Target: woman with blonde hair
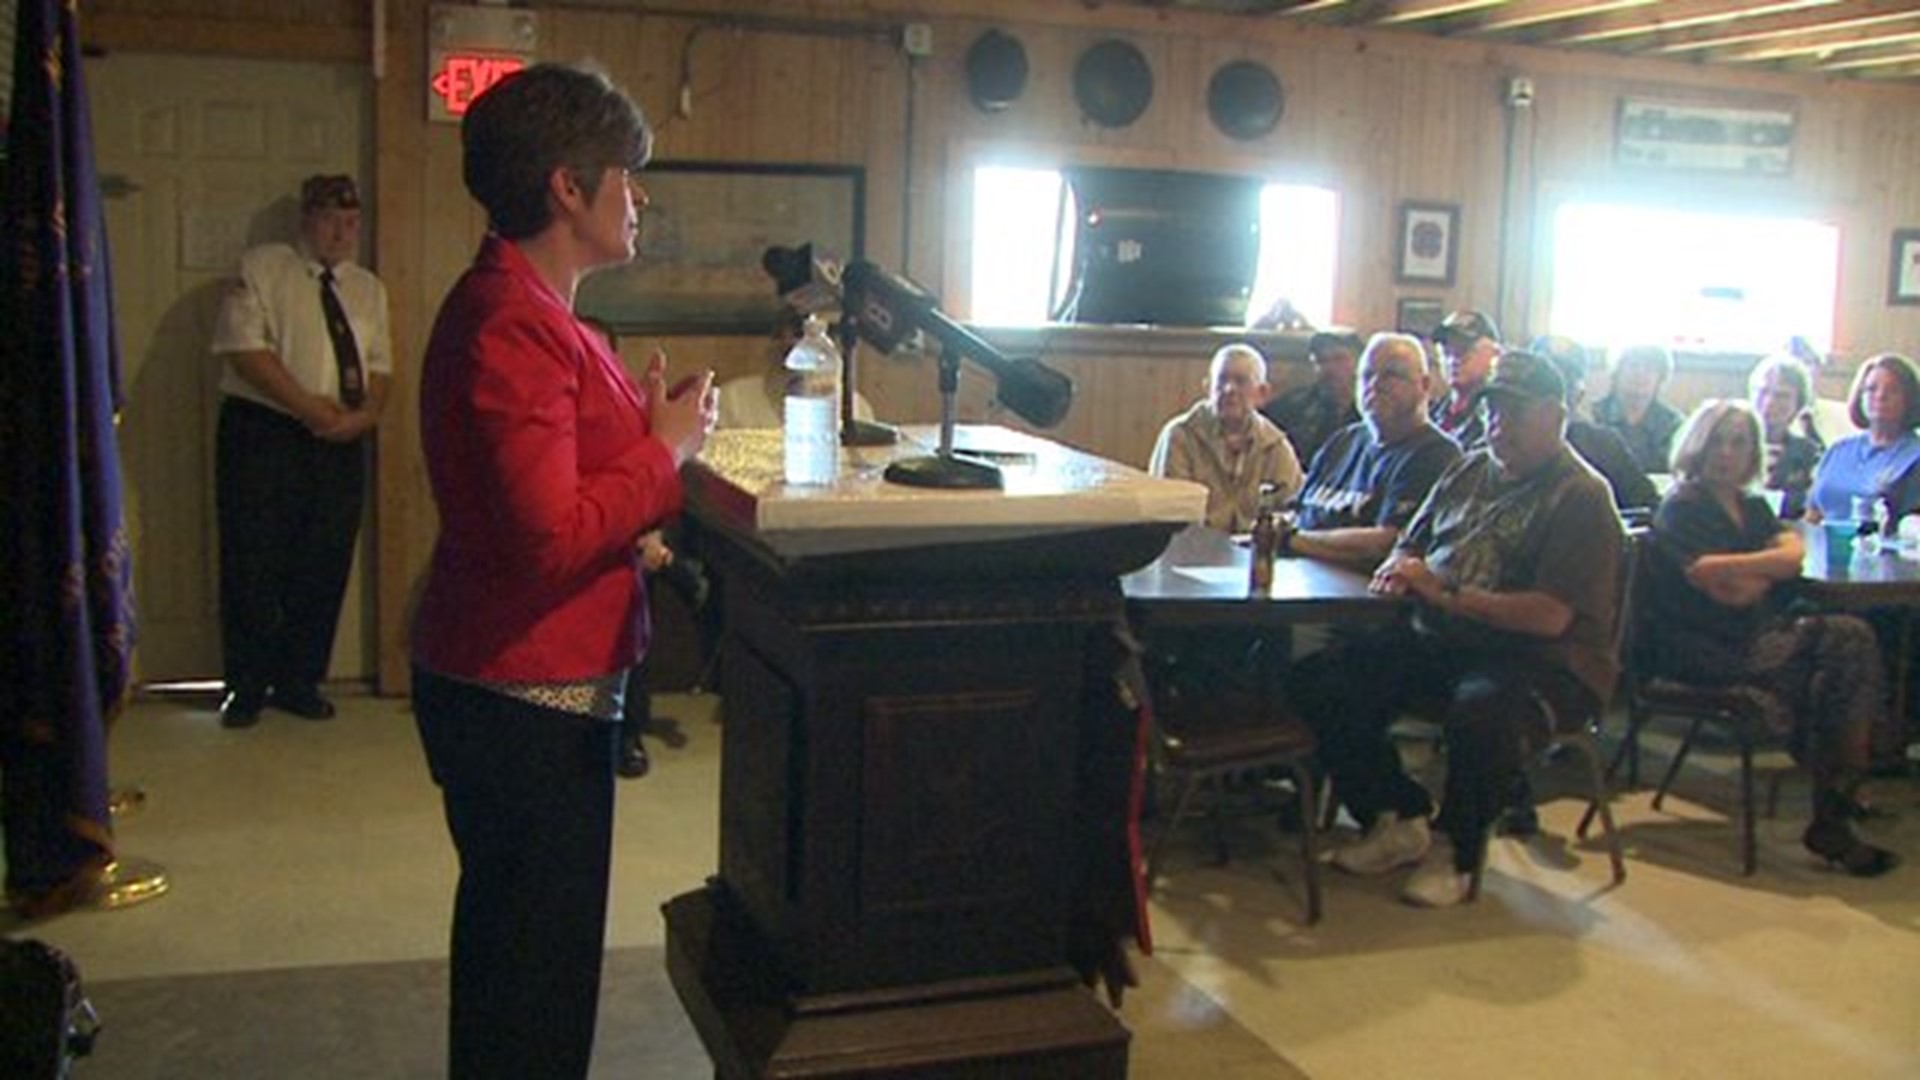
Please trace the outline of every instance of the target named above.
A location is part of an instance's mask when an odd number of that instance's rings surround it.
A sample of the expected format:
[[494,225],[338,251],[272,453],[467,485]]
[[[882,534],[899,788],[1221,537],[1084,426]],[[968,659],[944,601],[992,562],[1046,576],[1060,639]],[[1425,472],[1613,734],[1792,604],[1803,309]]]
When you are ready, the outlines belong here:
[[1788,609],[1780,585],[1800,576],[1804,543],[1752,489],[1761,469],[1762,422],[1749,405],[1729,400],[1710,400],[1698,408],[1678,434],[1672,464],[1678,483],[1661,504],[1655,519],[1643,627],[1642,660],[1653,673],[1699,683],[1732,685],[1749,695],[1766,722],[1788,740],[1790,751],[1814,775],[1813,820],[1802,836],[1807,850],[1854,876],[1878,876],[1897,864],[1893,854],[1856,838],[1849,823],[1857,808],[1853,793],[1869,764],[1869,736],[1887,709],[1885,669],[1873,632],[1863,620],[1846,614],[1799,614]]

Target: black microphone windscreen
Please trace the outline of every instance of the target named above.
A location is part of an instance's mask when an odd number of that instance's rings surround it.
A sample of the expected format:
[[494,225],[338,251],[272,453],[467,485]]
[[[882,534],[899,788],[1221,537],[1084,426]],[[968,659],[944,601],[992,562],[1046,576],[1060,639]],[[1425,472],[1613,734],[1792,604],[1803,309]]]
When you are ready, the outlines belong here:
[[1009,361],[998,373],[996,396],[1002,405],[1036,426],[1049,429],[1058,424],[1070,410],[1074,390],[1073,383],[1067,376],[1032,359],[1020,358]]

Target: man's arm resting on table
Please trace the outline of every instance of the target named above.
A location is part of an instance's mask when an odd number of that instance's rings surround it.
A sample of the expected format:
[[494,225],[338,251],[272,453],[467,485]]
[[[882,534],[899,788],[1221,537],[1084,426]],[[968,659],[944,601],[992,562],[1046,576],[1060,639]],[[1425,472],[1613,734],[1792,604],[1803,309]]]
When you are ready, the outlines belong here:
[[1567,632],[1574,618],[1574,608],[1553,595],[1538,590],[1502,592],[1474,586],[1458,586],[1443,579],[1421,556],[1401,548],[1375,574],[1373,589],[1389,594],[1409,594],[1440,612],[1479,622],[1497,629],[1542,638],[1556,638]]
[[1286,550],[1288,554],[1340,563],[1364,570],[1379,564],[1391,551],[1399,534],[1398,530],[1390,527],[1351,527],[1319,530],[1302,530],[1291,533]]

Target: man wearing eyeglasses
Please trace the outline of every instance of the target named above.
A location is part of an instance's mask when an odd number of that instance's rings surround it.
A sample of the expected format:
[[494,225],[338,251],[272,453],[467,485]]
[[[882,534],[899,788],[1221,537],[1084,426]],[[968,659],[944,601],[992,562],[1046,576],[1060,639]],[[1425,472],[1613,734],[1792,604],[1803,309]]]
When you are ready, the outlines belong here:
[[300,229],[295,243],[269,243],[247,251],[221,306],[210,349],[223,363],[216,469],[222,647],[226,694],[220,710],[224,727],[251,727],[268,705],[310,720],[329,719],[335,708],[321,692],[362,515],[365,491],[365,438],[376,424],[389,386],[391,354],[387,295],[378,277],[354,263],[361,223],[360,196],[352,176],[316,174],[302,183]]
[[1442,472],[1461,456],[1458,447],[1430,423],[1425,410],[1431,384],[1425,352],[1418,340],[1404,333],[1376,333],[1367,344],[1354,382],[1364,418],[1335,432],[1314,458],[1297,504],[1293,531],[1282,533],[1281,552],[1370,568],[1383,560]]

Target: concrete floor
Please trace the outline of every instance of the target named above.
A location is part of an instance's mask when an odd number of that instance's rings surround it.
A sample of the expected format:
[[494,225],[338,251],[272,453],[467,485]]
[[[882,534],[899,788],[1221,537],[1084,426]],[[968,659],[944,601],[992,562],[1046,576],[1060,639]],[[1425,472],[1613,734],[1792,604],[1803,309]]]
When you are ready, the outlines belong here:
[[[1153,898],[1157,954],[1146,993],[1131,997],[1120,1015],[1136,1035],[1134,1076],[1223,1079],[1284,1074],[1281,1057],[1313,1077],[1920,1077],[1920,786],[1911,780],[1880,782],[1872,795],[1896,816],[1868,828],[1909,863],[1880,881],[1852,881],[1815,866],[1797,847],[1804,799],[1790,786],[1781,819],[1762,823],[1762,869],[1750,880],[1736,876],[1733,832],[1722,818],[1731,790],[1709,755],[1687,773],[1690,797],[1655,814],[1644,791],[1618,800],[1629,843],[1629,881],[1613,890],[1600,848],[1566,844],[1579,804],[1548,797],[1543,836],[1530,843],[1496,841],[1481,901],[1453,911],[1421,912],[1396,902],[1396,883],[1327,875],[1327,917],[1316,927],[1302,925],[1294,849],[1259,820],[1235,828],[1233,862],[1212,867],[1203,829],[1176,846]],[[254,730],[224,731],[203,702],[140,701],[113,733],[115,784],[141,786],[149,802],[118,826],[122,853],[160,862],[173,880],[172,894],[136,909],[77,913],[14,930],[33,934],[71,951],[91,981],[444,957],[455,862],[404,702],[344,696],[339,719],[319,725],[272,713]],[[676,719],[682,746],[654,745],[654,774],[621,786],[609,945],[659,945],[661,901],[699,884],[715,868],[719,737],[713,697],[661,696],[655,712]]]

